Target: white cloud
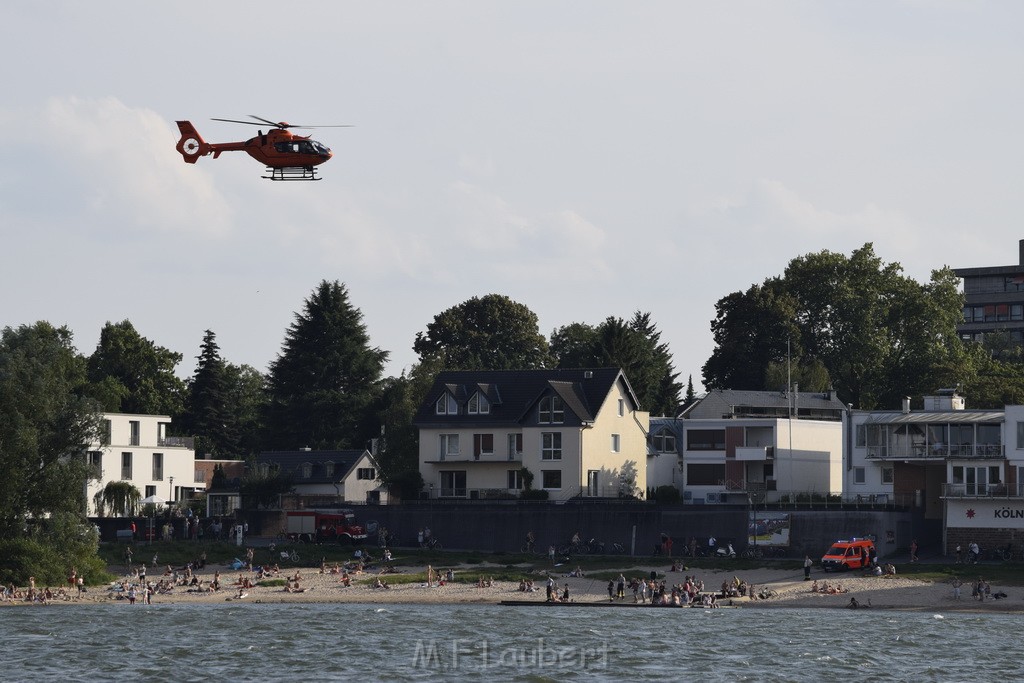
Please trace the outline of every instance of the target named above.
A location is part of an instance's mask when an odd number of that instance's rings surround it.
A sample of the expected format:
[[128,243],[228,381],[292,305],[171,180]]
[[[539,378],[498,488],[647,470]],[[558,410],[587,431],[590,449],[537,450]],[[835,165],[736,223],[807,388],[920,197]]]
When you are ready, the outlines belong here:
[[196,236],[221,237],[231,230],[234,212],[206,170],[185,164],[174,148],[178,135],[159,115],[148,109],[132,109],[114,97],[90,99],[65,97],[50,99],[42,108],[32,128],[32,141],[41,144],[47,157],[63,169],[69,191],[83,201],[82,209],[91,215],[93,221],[109,226],[121,225],[130,231],[151,230],[161,233],[187,233]]

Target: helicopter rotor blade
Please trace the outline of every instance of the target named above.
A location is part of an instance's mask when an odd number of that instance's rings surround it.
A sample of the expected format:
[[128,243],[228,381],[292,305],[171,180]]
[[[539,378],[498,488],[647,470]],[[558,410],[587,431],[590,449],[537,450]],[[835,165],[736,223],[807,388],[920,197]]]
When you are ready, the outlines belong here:
[[[211,118],[211,120],[225,122],[229,122],[242,124],[247,125],[263,125],[261,124],[249,121],[234,120],[230,119],[216,118]],[[273,125],[277,124],[270,124]]]
[[210,118],[215,121],[238,123],[238,124],[259,126],[265,124],[278,129],[301,128],[305,129],[335,127],[355,127],[350,124],[309,126],[309,125],[290,124],[286,122],[275,122],[253,115],[248,115],[258,121],[257,122],[220,118]]

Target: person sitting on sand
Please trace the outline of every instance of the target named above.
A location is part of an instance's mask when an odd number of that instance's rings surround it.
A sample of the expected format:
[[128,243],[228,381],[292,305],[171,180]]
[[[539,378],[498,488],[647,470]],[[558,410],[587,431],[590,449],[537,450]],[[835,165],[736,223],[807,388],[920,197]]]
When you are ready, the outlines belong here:
[[246,598],[249,594],[248,593],[244,591],[244,589],[240,587],[235,597],[238,599]]
[[895,577],[897,573],[895,566],[891,563],[886,563],[884,570],[884,575],[888,577]]
[[340,578],[340,582],[342,586],[347,588],[351,586],[351,580],[350,576],[347,571],[343,571]]
[[812,584],[810,591],[810,592],[814,593],[818,593],[819,592],[819,588],[818,581],[815,579]]

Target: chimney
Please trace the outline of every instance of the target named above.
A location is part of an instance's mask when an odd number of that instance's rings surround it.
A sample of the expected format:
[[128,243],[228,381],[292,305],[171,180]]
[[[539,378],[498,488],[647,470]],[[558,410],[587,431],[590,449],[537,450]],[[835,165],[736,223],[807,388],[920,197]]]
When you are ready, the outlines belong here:
[[911,410],[910,407],[911,400],[910,397],[904,397],[902,404],[902,410],[903,414],[909,414]]

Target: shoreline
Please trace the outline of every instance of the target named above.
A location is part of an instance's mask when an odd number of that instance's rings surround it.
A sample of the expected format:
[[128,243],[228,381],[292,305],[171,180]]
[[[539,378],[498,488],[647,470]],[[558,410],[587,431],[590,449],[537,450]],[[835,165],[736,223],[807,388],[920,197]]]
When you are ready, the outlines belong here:
[[[811,582],[791,570],[761,568],[736,572],[725,570],[693,570],[692,575],[704,582],[705,593],[717,592],[723,582],[738,578],[754,586],[756,593],[766,588],[776,593],[768,599],[753,599],[746,597],[718,598],[719,606],[735,609],[774,609],[797,608],[848,609],[852,596],[866,609],[889,611],[991,613],[1002,614],[1024,612],[1024,588],[992,584],[991,595],[1006,594],[1005,598],[979,601],[971,597],[971,582],[965,580],[959,601],[954,599],[952,585],[899,577],[871,577],[815,572],[811,578],[843,586],[843,593],[811,593]],[[423,581],[397,583],[388,589],[374,588],[362,582],[378,577],[373,572],[353,576],[351,587],[342,587],[339,575],[301,567],[303,592],[287,592],[282,586],[256,586],[244,589],[245,597],[238,597],[237,577],[254,579],[251,572],[211,566],[196,574],[207,584],[219,570],[224,588],[215,592],[190,592],[179,586],[170,593],[153,595],[152,605],[241,603],[262,604],[440,604],[444,605],[493,604],[510,601],[548,606],[545,597],[546,573],[524,573],[523,578],[533,578],[539,590],[535,592],[520,592],[518,582],[496,581],[489,587],[477,587],[476,577],[489,575],[487,565],[453,566],[456,576],[472,581],[429,586]],[[633,596],[627,585],[627,597],[609,601],[606,580],[551,573],[560,594],[569,585],[571,602],[633,605]],[[92,604],[122,604],[127,608],[134,607],[107,586],[90,586],[83,597],[39,603],[17,600],[0,602],[0,608]],[[682,583],[691,571],[665,572],[662,567],[650,566],[622,570],[627,579],[649,577],[653,570],[669,586]],[[422,575],[426,569],[420,566],[396,565],[399,573],[379,575],[381,579]],[[146,578],[156,583],[164,575],[150,575]],[[676,609],[680,607],[647,605],[657,609]],[[140,594],[135,606],[146,606]],[[290,573],[282,572],[279,579]]]

